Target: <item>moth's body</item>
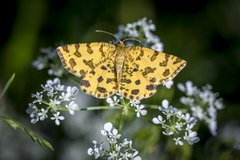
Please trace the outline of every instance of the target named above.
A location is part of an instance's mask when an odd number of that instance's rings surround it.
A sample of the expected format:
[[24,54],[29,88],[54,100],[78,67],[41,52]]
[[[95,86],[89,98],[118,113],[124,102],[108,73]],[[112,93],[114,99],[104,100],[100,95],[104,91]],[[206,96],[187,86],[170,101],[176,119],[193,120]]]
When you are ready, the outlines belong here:
[[112,44],[100,42],[90,43],[84,43],[67,45],[58,47],[58,54],[65,68],[71,73],[79,77],[84,77],[80,84],[80,88],[86,93],[99,98],[106,98],[118,92],[125,97],[132,100],[138,100],[152,96],[156,91],[156,86],[172,79],[185,67],[186,63],[185,61],[175,56],[160,52],[159,52],[143,47],[136,46],[126,47],[121,40],[117,46]]
[[[122,73],[122,69],[124,64],[124,61],[126,57],[126,49],[125,45],[121,42],[117,45],[115,53],[116,55],[116,64],[117,78],[118,84],[121,84],[120,83]],[[118,86],[118,90],[120,89],[120,85],[119,85]]]

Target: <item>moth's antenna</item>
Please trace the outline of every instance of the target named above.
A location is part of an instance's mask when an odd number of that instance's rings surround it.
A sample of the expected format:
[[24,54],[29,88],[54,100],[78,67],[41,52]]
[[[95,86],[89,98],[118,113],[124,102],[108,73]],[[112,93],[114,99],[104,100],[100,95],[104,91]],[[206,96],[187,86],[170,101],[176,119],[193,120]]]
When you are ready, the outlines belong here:
[[118,37],[111,33],[106,31],[100,30],[96,30],[96,32],[100,32],[105,33],[111,35],[115,37],[119,40],[120,43],[121,41]]
[[141,41],[137,39],[133,38],[129,38],[125,39],[121,42],[123,42],[127,40],[134,40],[139,42],[140,44],[141,42]]

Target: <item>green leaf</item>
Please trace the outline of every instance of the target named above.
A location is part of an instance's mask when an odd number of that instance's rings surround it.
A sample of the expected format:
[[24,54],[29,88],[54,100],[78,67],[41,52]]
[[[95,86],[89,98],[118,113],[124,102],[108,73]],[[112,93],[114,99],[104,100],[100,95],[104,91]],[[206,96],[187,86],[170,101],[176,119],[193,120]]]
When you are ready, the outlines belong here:
[[17,128],[25,132],[31,137],[35,144],[36,142],[36,141],[40,144],[43,149],[46,146],[52,150],[54,150],[51,144],[45,140],[43,139],[34,132],[29,129],[23,125],[9,117],[4,115],[0,115],[0,116],[4,122],[14,129],[16,130]]
[[15,72],[10,79],[9,79],[4,88],[0,96],[0,100],[2,97],[5,93],[14,79],[15,75]]

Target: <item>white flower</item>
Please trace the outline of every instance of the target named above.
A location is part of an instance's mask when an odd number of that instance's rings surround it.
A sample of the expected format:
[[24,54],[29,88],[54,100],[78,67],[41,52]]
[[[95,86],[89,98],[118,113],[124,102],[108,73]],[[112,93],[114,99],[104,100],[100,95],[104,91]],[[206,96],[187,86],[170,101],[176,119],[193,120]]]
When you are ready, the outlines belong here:
[[195,99],[188,97],[184,97],[184,96],[180,98],[180,102],[183,104],[191,106],[193,106],[194,100]]
[[198,118],[198,119],[202,120],[204,117],[203,109],[199,106],[195,107],[191,107],[192,113],[193,116]]
[[162,113],[166,115],[167,116],[167,120],[168,119],[173,115],[176,110],[177,112],[176,108],[172,107],[173,106],[169,106],[169,104],[168,100],[164,99],[162,102],[162,107],[164,108],[159,107],[159,110],[163,112]]
[[38,109],[34,104],[30,103],[29,102],[29,107],[26,111],[26,113],[30,114],[30,118],[32,118],[31,121],[32,124],[34,124],[39,120]]
[[187,93],[185,94],[189,96],[193,95],[193,93],[197,91],[197,87],[192,85],[194,84],[190,81],[187,81],[185,85],[187,86],[185,87],[182,83],[178,83],[177,88],[178,86],[179,90],[182,90],[180,91]]
[[111,131],[113,127],[112,123],[110,122],[108,122],[104,124],[104,130],[101,130],[102,135],[107,136],[110,132],[111,134]]
[[186,123],[193,124],[195,125],[197,121],[197,119],[193,117],[191,117],[189,113],[186,113],[185,118],[184,116],[184,121],[185,119]]
[[110,107],[112,107],[118,104],[119,100],[120,101],[117,97],[118,96],[114,96],[113,99],[109,97],[109,98],[106,99],[107,103],[111,104],[110,105]]
[[181,130],[182,125],[183,127],[183,123],[181,121],[180,123],[176,122],[175,128],[177,128],[180,132]]
[[56,92],[53,87],[51,88],[47,91],[47,96],[52,97],[56,94],[57,94],[57,90]]
[[55,78],[52,80],[47,80],[47,85],[50,86],[55,87],[53,86],[58,86],[60,83],[60,79],[59,78]]
[[136,106],[140,104],[140,100],[130,100],[131,107],[132,106]]
[[40,105],[42,102],[42,96],[43,98],[42,92],[37,92],[36,94],[32,94],[32,97],[36,97],[36,100],[33,101],[33,103],[37,103],[37,101]]
[[112,138],[116,139],[120,139],[121,135],[122,134],[118,134],[118,130],[114,128],[112,131]]
[[89,148],[87,152],[89,156],[90,155],[94,155],[96,160],[98,158],[103,154],[102,151],[102,147],[104,143],[103,141],[101,144],[96,143],[98,142],[96,141],[92,141],[93,150],[92,148]]
[[65,86],[60,84],[58,84],[54,86],[57,91],[64,91]]
[[129,35],[127,36],[135,38],[139,36],[139,35],[138,31],[134,29],[135,30],[129,30]]
[[68,95],[69,94],[70,94],[71,99],[75,99],[74,95],[75,97],[79,91],[79,90],[76,86],[70,87],[72,86],[68,86],[66,90]]
[[139,105],[141,106],[137,105],[136,108],[135,112],[137,112],[137,117],[140,117],[140,114],[144,116],[145,114],[146,116],[147,112],[146,110],[142,110],[144,107],[144,105]]
[[189,132],[193,130],[190,130],[193,128],[194,124],[187,124],[186,130]]
[[32,115],[30,114],[34,114],[38,112],[38,110],[37,106],[32,103],[29,103],[29,107],[26,111],[26,113]]
[[71,104],[64,106],[70,111],[68,112],[72,115],[74,115],[75,112],[74,111],[78,109],[79,109],[78,103],[77,105],[73,100],[72,102],[69,103]]
[[61,102],[55,99],[54,100],[50,99],[50,101],[49,105],[53,106],[54,108],[57,104],[58,106]]
[[54,117],[51,117],[51,120],[55,120],[55,124],[58,125],[60,125],[60,121],[58,120],[62,120],[66,119],[62,116],[59,116],[60,114],[59,110],[55,115],[54,113]]
[[163,131],[162,133],[165,135],[173,135],[174,132],[172,131]]
[[120,156],[124,159],[122,160],[127,160],[132,157],[132,154],[127,152],[123,153],[120,153]]
[[170,89],[174,82],[171,80],[169,81],[168,81],[165,83],[163,83],[163,86],[166,86],[166,88]]
[[164,121],[161,115],[158,115],[158,118],[155,117],[152,119],[153,123],[158,124],[164,124],[165,120]]
[[216,111],[218,111],[212,106],[211,106],[207,108],[208,113],[210,117],[216,117],[217,115]]
[[183,138],[191,145],[194,143],[196,143],[200,140],[198,136],[197,138],[197,132],[193,131],[195,132],[189,131],[191,132],[185,132],[185,136]]
[[41,112],[38,113],[38,117],[39,116],[41,121],[42,121],[49,116],[47,114],[48,110],[43,110],[45,109],[41,108]]
[[217,131],[217,121],[213,118],[211,118],[207,120],[208,124],[208,126],[209,130],[212,135],[216,136],[217,134],[216,129]]
[[59,99],[63,100],[64,101],[70,101],[71,94],[69,93],[62,92],[60,96],[59,95]]
[[175,142],[175,145],[179,145],[178,144],[182,146],[183,144],[183,142],[179,140],[182,138],[180,137],[176,138],[174,138]]
[[215,100],[214,104],[217,109],[223,109],[224,107],[223,103],[221,98],[216,100]]
[[[154,44],[156,45],[151,46],[151,49],[161,52],[163,52],[163,43],[159,42],[159,43]],[[153,41],[153,40],[152,39],[152,41]]]
[[117,158],[118,156],[118,154],[114,151],[109,153],[110,157],[108,157],[108,160],[113,160]]

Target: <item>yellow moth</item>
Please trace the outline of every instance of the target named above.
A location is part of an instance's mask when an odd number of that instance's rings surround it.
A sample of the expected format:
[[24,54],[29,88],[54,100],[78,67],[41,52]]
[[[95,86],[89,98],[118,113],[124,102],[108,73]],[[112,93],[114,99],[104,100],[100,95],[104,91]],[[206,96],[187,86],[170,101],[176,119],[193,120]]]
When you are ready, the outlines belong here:
[[135,46],[125,47],[124,42],[114,35],[108,32],[98,30],[95,32],[103,32],[115,36],[119,41],[118,46],[108,43],[99,42],[91,43],[80,43],[61,46],[57,48],[58,54],[64,67],[71,73],[78,77],[84,77],[80,84],[81,91],[98,98],[106,98],[118,92],[125,97],[132,100],[138,100],[152,96],[156,91],[156,86],[172,79],[186,66],[186,61],[182,60],[182,59],[172,55],[160,52],[144,47]]

